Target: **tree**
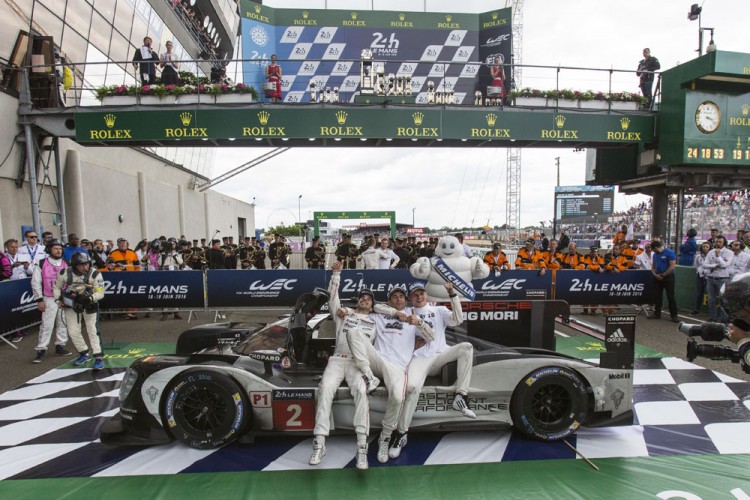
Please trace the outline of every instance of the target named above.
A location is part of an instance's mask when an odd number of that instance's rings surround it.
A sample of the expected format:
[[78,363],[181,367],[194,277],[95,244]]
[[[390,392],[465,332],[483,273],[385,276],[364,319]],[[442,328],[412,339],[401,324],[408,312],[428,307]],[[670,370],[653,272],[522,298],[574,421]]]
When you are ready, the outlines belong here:
[[274,233],[278,233],[284,237],[293,236],[300,236],[300,226],[295,225],[289,226],[280,225],[272,228],[270,228],[266,231],[266,235],[273,235]]

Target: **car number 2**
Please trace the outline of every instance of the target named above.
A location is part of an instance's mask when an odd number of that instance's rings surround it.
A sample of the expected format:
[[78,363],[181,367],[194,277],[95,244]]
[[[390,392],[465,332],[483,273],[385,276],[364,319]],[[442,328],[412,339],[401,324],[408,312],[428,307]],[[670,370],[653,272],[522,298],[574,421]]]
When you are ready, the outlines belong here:
[[314,426],[315,416],[315,400],[275,400],[273,403],[273,414],[274,428],[278,430],[312,430]]

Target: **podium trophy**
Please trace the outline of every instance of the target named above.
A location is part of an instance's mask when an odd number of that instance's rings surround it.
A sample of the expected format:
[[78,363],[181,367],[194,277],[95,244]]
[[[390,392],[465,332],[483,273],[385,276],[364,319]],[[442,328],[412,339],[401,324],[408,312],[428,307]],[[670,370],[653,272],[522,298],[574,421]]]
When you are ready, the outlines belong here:
[[361,51],[360,72],[360,95],[371,95],[375,93],[374,76],[373,70],[372,51],[369,49],[364,49]]

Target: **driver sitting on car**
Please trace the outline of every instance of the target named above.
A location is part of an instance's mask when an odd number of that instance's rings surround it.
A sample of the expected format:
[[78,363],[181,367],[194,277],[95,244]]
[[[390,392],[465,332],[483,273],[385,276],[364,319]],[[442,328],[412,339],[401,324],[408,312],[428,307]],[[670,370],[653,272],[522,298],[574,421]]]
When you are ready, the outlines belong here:
[[365,375],[357,368],[347,341],[347,331],[355,330],[373,340],[376,331],[374,321],[369,316],[374,302],[372,292],[366,288],[359,291],[355,312],[343,318],[339,317],[338,312],[341,307],[338,291],[342,264],[338,262],[332,265],[333,272],[329,287],[329,307],[336,326],[336,345],[333,356],[329,358],[319,386],[316,410],[316,424],[314,430],[313,451],[309,461],[309,465],[318,465],[325,455],[325,438],[329,435],[333,398],[342,381],[345,379],[354,399],[355,409],[353,422],[357,438],[356,468],[367,469],[368,465],[369,404],[367,394],[377,387],[379,380],[370,373]]

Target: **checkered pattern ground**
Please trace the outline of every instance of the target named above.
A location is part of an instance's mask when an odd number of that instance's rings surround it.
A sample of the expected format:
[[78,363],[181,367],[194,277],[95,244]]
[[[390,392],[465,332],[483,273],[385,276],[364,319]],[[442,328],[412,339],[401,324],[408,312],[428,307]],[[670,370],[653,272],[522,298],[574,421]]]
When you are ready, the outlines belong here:
[[[118,411],[118,389],[124,369],[106,369],[98,373],[87,370],[55,369],[0,397],[0,479],[167,474],[190,472],[306,469],[312,438],[278,436],[262,438],[253,444],[234,444],[218,450],[192,450],[180,444],[152,447],[105,448],[98,440],[100,426]],[[750,440],[737,440],[736,436],[750,434],[750,384],[734,379],[675,358],[641,358],[636,360],[634,399],[636,423],[631,426],[580,430],[570,442],[588,458],[660,456],[664,455],[750,453]],[[412,433],[401,457],[385,466],[445,464],[574,458],[574,453],[562,443],[542,443],[528,440],[507,430],[487,432]],[[353,436],[335,436],[328,439],[326,457],[320,468],[353,467],[355,445]],[[374,444],[371,448],[371,466],[378,466]]]

